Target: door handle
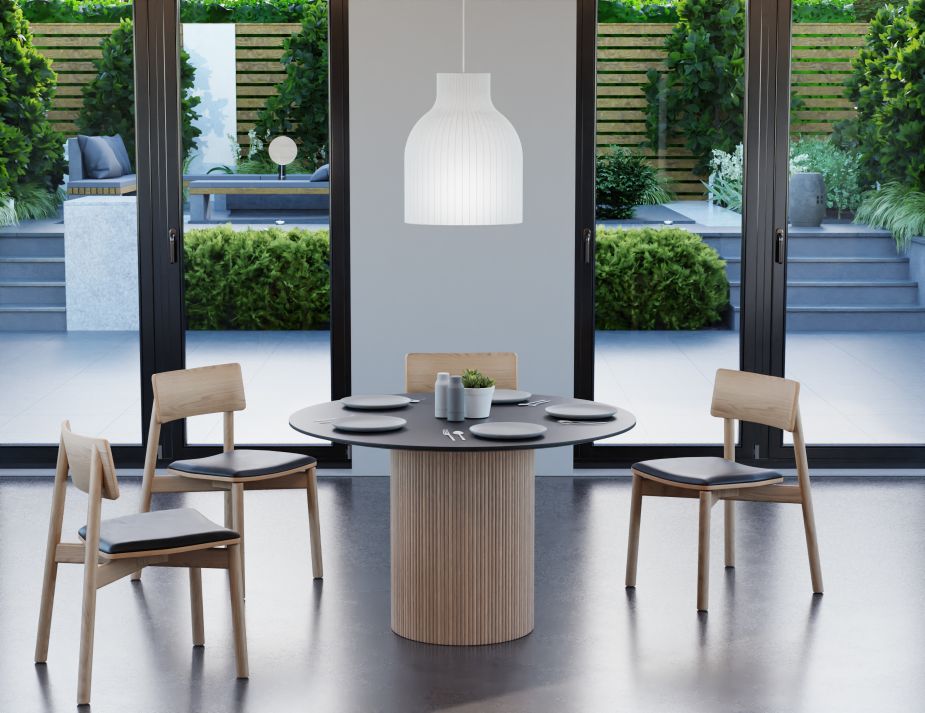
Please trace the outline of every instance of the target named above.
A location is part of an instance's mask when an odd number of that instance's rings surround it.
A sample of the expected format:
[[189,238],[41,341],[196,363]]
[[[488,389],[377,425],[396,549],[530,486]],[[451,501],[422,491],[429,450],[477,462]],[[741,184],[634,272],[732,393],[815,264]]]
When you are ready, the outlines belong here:
[[775,232],[774,255],[774,259],[776,263],[781,265],[784,264],[785,256],[785,239],[786,234],[784,228],[777,228]]
[[173,264],[177,262],[178,250],[178,232],[176,228],[170,228],[168,231],[168,251],[169,263]]
[[591,263],[591,243],[593,234],[591,228],[585,228],[582,233],[584,244],[584,260],[586,264]]

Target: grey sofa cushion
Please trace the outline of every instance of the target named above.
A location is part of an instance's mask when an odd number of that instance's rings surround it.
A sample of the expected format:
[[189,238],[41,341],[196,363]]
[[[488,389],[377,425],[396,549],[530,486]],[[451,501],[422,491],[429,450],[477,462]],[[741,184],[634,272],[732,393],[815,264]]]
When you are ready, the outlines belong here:
[[311,176],[309,180],[314,181],[328,181],[330,174],[329,168],[329,164],[325,164],[314,172]]
[[111,146],[122,169],[122,175],[127,175],[133,173],[132,168],[131,161],[121,135],[112,135],[103,137]]
[[122,176],[124,172],[122,166],[108,137],[94,137],[82,135],[78,135],[78,140],[83,160],[86,177],[98,179],[115,178]]

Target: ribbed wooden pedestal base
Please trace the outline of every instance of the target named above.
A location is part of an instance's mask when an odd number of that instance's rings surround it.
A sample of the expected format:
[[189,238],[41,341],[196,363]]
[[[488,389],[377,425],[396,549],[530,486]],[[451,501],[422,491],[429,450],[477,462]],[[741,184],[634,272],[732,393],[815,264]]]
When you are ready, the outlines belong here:
[[534,450],[478,452],[391,451],[391,624],[393,631],[406,638],[429,643],[460,645],[487,644],[512,640],[528,634],[534,628]]

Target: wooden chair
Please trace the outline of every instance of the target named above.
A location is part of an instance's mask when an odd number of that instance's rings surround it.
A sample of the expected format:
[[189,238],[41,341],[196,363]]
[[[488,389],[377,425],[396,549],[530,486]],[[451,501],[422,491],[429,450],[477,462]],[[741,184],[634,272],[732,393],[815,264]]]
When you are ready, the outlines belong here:
[[508,389],[517,389],[518,377],[518,360],[516,352],[484,352],[482,353],[408,353],[405,358],[405,392],[410,393],[428,393],[433,391],[437,373],[442,371],[461,375],[465,369],[476,369],[495,380],[497,388]]
[[[643,496],[699,498],[699,537],[697,609],[705,612],[708,607],[710,524],[712,506],[721,499],[725,504],[725,565],[734,567],[734,500],[801,504],[802,509],[813,591],[822,594],[823,586],[814,519],[807,459],[798,401],[800,384],[795,381],[747,372],[719,369],[716,375],[711,414],[724,419],[724,457],[672,458],[645,461],[632,465],[633,479],[625,587],[635,587],[642,500]],[[797,485],[782,485],[783,477],[774,470],[751,467],[735,463],[735,420],[749,421],[792,432],[797,474]]]
[[[119,498],[119,489],[109,441],[75,435],[66,421],[62,426],[48,535],[35,655],[35,663],[46,663],[58,563],[82,564],[84,569],[78,688],[78,705],[89,704],[90,696],[97,590],[146,566],[185,567],[189,569],[192,616],[193,645],[204,645],[201,568],[227,569],[229,574],[237,677],[248,678],[248,666],[239,533],[214,524],[194,509],[180,509],[138,514],[101,520],[102,498],[113,500]],[[84,543],[61,542],[66,493],[66,483],[69,470],[75,486],[90,496],[86,524],[78,532]]]
[[[315,459],[309,456],[279,451],[234,449],[234,412],[243,410],[246,405],[240,364],[232,363],[155,374],[152,378],[154,401],[150,423],[143,476],[141,512],[150,512],[152,493],[159,492],[223,491],[225,499],[225,526],[240,533],[242,567],[244,562],[244,509],[243,494],[245,490],[305,489],[307,498],[313,577],[319,579],[323,577]],[[168,465],[167,475],[160,476],[155,473],[161,426],[174,420],[211,413],[224,413],[223,452],[212,456],[175,461]],[[140,571],[132,577],[139,579]]]

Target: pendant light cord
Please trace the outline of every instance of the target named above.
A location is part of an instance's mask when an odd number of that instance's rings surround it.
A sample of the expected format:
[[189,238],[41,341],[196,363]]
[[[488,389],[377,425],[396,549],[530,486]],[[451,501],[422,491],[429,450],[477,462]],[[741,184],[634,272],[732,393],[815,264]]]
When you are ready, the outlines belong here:
[[462,10],[462,73],[466,73],[466,0],[461,0]]

